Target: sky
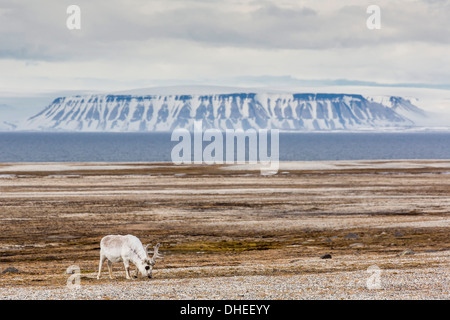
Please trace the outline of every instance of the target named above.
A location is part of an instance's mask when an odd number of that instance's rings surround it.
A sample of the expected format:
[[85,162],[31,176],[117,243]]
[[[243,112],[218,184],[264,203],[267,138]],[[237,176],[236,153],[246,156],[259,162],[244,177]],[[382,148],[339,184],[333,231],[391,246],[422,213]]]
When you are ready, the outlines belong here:
[[[257,83],[276,83],[277,79],[308,81],[314,83],[339,81],[349,84],[359,83],[433,87],[450,89],[450,0],[342,0],[316,0],[310,1],[292,0],[144,0],[112,0],[108,1],[68,0],[0,0],[0,94],[7,95],[79,90],[106,91],[123,90],[157,85],[186,84],[251,85]],[[80,29],[70,30],[67,26],[67,7],[74,4],[80,7]],[[365,23],[371,14],[366,12],[369,5],[378,5],[381,13],[380,29],[370,30]]]

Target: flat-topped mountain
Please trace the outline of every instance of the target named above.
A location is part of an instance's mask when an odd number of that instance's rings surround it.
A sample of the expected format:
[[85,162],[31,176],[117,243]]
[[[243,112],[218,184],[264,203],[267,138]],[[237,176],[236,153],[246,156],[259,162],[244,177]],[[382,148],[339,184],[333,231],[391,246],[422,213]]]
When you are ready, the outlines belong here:
[[400,97],[366,97],[354,94],[308,93],[287,94],[283,93],[223,93],[217,94],[155,95],[99,94],[63,97],[57,98],[46,108],[26,121],[23,130],[64,131],[103,131],[126,132],[151,131],[171,131],[177,128],[191,128],[195,120],[202,120],[205,128],[230,129],[277,129],[289,131],[344,130],[368,130],[416,126],[413,119],[426,116],[424,111],[413,104],[410,100]]

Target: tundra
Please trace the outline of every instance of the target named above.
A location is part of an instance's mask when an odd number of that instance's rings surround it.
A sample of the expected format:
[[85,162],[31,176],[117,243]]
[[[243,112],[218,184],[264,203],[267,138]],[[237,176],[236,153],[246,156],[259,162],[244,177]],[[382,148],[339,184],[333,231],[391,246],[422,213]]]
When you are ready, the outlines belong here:
[[149,255],[148,248],[150,244],[144,247],[141,241],[136,237],[132,235],[108,235],[103,237],[100,243],[100,256],[99,271],[97,277],[98,280],[100,277],[103,263],[106,259],[110,277],[112,280],[112,263],[123,261],[125,267],[126,277],[127,279],[131,279],[129,267],[130,267],[130,262],[136,266],[136,272],[135,277],[136,279],[140,271],[142,276],[145,276],[152,279],[152,269],[156,262],[156,258],[162,258],[158,251],[160,246],[160,243],[153,247],[154,249],[152,258]]

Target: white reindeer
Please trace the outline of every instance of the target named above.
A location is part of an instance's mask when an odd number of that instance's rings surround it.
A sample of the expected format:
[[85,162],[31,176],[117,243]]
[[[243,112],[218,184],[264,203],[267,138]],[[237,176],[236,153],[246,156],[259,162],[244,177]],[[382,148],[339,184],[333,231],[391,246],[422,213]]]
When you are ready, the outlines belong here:
[[135,278],[137,278],[139,272],[144,276],[152,279],[152,269],[156,262],[156,258],[163,258],[158,252],[160,244],[154,245],[153,257],[150,258],[147,251],[150,244],[144,247],[141,241],[136,237],[132,235],[110,235],[103,237],[100,243],[100,256],[99,271],[97,277],[98,280],[100,277],[103,263],[106,259],[110,277],[112,280],[112,263],[123,261],[125,267],[126,277],[127,279],[131,279],[129,269],[130,262],[136,266],[136,273]]

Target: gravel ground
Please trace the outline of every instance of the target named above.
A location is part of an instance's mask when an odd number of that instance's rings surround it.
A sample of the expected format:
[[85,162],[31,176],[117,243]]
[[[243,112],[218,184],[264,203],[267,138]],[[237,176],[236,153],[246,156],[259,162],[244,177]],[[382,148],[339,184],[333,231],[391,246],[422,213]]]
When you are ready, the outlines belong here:
[[[116,271],[113,280],[103,279],[101,284],[84,284],[82,279],[79,288],[70,288],[64,285],[58,288],[40,287],[8,287],[0,288],[0,299],[23,300],[73,300],[78,299],[101,300],[105,299],[122,300],[194,299],[213,300],[227,299],[236,300],[240,299],[251,300],[265,299],[270,300],[280,299],[284,300],[319,299],[427,299],[441,299],[446,300],[450,298],[449,269],[449,251],[433,253],[419,254],[407,257],[357,258],[345,257],[335,260],[323,260],[310,258],[298,259],[293,262],[276,264],[271,267],[281,269],[298,265],[303,267],[322,268],[322,272],[303,272],[296,274],[292,272],[282,275],[211,276],[195,278],[165,278],[176,272],[198,272],[207,270],[211,273],[218,271],[218,267],[185,268],[155,270],[154,279],[123,282],[123,272]],[[363,259],[365,263],[361,270],[345,271],[332,271],[339,267],[352,266],[356,263],[362,263]],[[250,271],[267,270],[267,266],[251,264],[239,267]],[[380,267],[373,272],[369,272],[366,266],[379,263]],[[409,267],[419,262],[434,267]],[[82,275],[88,278],[94,278],[95,274]],[[377,275],[380,282],[375,282]],[[369,280],[375,279],[374,283]]]

